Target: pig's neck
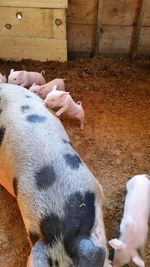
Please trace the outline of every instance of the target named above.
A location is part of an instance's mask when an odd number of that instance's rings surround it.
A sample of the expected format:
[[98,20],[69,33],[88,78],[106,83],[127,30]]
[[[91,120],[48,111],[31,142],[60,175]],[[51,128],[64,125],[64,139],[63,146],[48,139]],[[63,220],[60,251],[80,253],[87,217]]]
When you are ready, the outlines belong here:
[[70,113],[71,112],[72,113],[75,109],[77,104],[76,104],[70,95],[68,95],[65,105],[68,105],[68,110],[67,108],[66,113]]

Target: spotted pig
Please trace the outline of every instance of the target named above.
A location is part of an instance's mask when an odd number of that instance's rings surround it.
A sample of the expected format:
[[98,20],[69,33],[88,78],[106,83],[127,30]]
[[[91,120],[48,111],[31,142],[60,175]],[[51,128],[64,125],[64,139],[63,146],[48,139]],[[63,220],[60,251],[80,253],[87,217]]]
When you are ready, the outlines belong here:
[[108,257],[102,212],[103,193],[102,188],[88,168],[73,148],[66,132],[59,119],[51,112],[44,107],[42,99],[28,90],[17,85],[7,84],[0,84],[0,182],[17,200],[26,229],[28,238],[31,245],[31,251],[27,263],[27,267],[111,267]]

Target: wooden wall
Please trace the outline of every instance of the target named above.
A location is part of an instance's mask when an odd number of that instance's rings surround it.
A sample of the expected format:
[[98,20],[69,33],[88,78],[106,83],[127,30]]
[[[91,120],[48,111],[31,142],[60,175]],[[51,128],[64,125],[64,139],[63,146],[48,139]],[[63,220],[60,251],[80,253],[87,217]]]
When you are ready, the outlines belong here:
[[[50,60],[67,61],[67,53],[71,57],[84,56],[113,55],[124,55],[134,57],[137,55],[150,55],[150,0],[28,0],[0,0],[0,58],[18,60],[25,58],[34,59],[43,61]],[[17,16],[19,11],[23,17],[19,20]]]
[[68,48],[71,56],[84,55],[96,55],[100,54],[105,55],[129,55],[134,58],[138,54],[150,54],[150,0],[80,0],[68,0],[67,22]]
[[[68,0],[4,0],[0,0],[0,58],[12,60],[31,59],[43,61],[51,60],[58,61],[67,61],[67,51],[66,28],[66,11],[68,4]],[[18,14],[21,16],[18,19]]]

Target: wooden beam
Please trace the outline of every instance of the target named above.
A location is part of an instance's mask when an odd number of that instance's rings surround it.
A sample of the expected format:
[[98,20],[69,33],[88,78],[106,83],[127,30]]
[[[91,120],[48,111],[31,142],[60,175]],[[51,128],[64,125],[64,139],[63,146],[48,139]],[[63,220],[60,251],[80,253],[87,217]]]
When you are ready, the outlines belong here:
[[7,7],[29,7],[52,8],[67,8],[68,6],[68,0],[42,0],[44,1],[38,0],[7,0],[0,0],[0,6]]
[[16,61],[24,59],[28,59],[44,61],[50,61],[48,60],[59,61],[63,62],[67,61],[67,44],[66,40],[51,39],[45,38],[41,38],[15,37],[9,36],[11,37],[4,36],[0,38],[0,58],[6,60],[14,60]]
[[133,24],[133,31],[131,37],[130,45],[129,50],[129,55],[131,59],[136,57],[139,44],[141,30],[143,18],[144,12],[145,0],[139,0],[136,8],[134,21]]
[[100,46],[100,43],[102,28],[101,29],[102,23],[102,13],[103,1],[105,0],[99,0],[98,3],[97,19],[96,33],[95,44],[95,54],[96,58],[98,56],[100,51],[99,52],[100,48],[99,50]]

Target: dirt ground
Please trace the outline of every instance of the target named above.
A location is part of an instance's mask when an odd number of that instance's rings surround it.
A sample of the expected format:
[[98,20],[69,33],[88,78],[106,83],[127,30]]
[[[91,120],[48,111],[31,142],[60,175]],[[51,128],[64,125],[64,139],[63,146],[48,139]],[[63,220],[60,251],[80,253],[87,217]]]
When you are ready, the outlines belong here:
[[[75,148],[82,158],[92,171],[103,186],[106,198],[104,210],[104,220],[108,239],[119,236],[119,225],[123,211],[123,206],[126,192],[125,187],[129,178],[136,174],[146,173],[150,175],[150,75],[150,60],[138,60],[133,62],[123,59],[112,60],[106,59],[89,59],[87,60],[79,60],[62,63],[51,62],[43,63],[27,61],[17,62],[6,62],[0,61],[0,72],[8,75],[10,68],[15,68],[15,70],[23,69],[35,71],[45,70],[45,76],[47,81],[57,77],[62,78],[66,78],[66,87],[76,101],[81,100],[86,114],[84,131],[80,131],[78,122],[64,117],[61,118],[64,125]],[[0,186],[0,267],[25,267],[28,254],[30,249],[25,230],[17,204],[16,200]],[[150,267],[150,230],[149,237],[145,251],[144,256],[146,267]],[[112,258],[113,253],[110,247],[110,258]]]

